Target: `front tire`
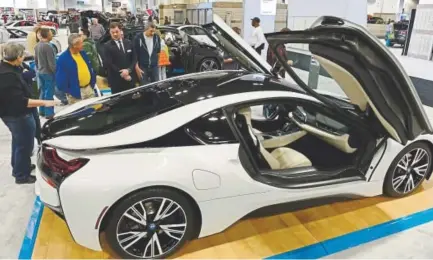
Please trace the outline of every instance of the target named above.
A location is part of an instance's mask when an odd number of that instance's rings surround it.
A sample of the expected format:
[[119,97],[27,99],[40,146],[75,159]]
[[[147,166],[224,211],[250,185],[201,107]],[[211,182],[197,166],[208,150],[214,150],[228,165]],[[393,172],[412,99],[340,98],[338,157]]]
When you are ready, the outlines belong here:
[[205,58],[199,62],[198,68],[198,72],[203,72],[208,71],[219,70],[221,69],[220,65],[216,59],[212,58]]
[[138,192],[131,195],[122,200],[114,209],[106,229],[106,235],[108,244],[118,257],[126,259],[162,259],[166,258],[174,253],[179,249],[195,234],[196,228],[197,218],[191,203],[183,194],[174,190],[166,188],[149,188]]
[[384,183],[384,194],[391,197],[404,197],[416,191],[420,186],[432,169],[432,153],[428,145],[424,143],[415,143],[403,149],[397,156],[392,163],[387,173]]

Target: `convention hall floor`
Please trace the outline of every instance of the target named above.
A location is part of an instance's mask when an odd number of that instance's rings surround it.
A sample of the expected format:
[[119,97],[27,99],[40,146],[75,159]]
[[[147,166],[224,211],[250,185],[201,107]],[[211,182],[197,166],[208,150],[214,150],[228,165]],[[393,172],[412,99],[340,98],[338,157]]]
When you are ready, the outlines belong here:
[[[421,191],[409,197],[397,200],[384,197],[379,197],[332,203],[311,208],[285,213],[279,208],[277,213],[250,217],[240,221],[222,233],[193,241],[174,257],[184,258],[301,258],[377,258],[431,258],[433,251],[431,244],[433,233],[433,194],[433,181],[425,183]],[[74,243],[65,224],[48,209],[40,207],[40,201],[35,200],[33,185],[15,185],[11,176],[10,155],[10,135],[5,126],[0,123],[0,258],[22,258],[31,257],[35,259],[48,258],[54,259],[101,258],[110,258],[109,254],[88,250]],[[329,91],[335,90],[333,84],[325,79],[321,79],[322,86]],[[430,118],[433,123],[433,108],[425,107]],[[426,68],[421,61],[409,61],[416,63],[418,68]],[[65,42],[65,37],[60,35],[62,43]]]

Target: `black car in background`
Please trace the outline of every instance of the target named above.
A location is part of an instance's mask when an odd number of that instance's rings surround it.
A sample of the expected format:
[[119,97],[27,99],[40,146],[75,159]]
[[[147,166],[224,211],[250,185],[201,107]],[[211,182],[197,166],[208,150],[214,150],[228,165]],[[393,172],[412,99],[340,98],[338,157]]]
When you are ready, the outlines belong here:
[[80,14],[80,26],[83,28],[87,28],[88,23],[88,19],[97,18],[99,23],[107,30],[108,30],[109,24],[112,22],[116,22],[123,23],[127,20],[121,18],[117,18],[109,17],[103,13],[99,11],[85,10],[87,11],[81,11]]
[[392,39],[390,39],[390,46],[392,46],[395,44],[399,44],[403,46],[405,44],[408,32],[409,24],[409,22],[407,21],[400,21],[393,24],[394,30],[394,38]]
[[[167,67],[167,77],[189,73],[216,70],[220,70],[223,65],[223,52],[217,47],[198,41],[185,33],[180,31],[176,28],[169,26],[161,26],[157,28],[165,38],[165,41],[169,49],[171,66]],[[126,25],[123,29],[124,37],[132,41],[138,33],[143,33],[144,29],[144,26],[130,26]],[[105,43],[109,41],[111,38],[108,29],[106,33],[96,45],[103,62],[103,47]],[[100,76],[104,76],[102,72]]]

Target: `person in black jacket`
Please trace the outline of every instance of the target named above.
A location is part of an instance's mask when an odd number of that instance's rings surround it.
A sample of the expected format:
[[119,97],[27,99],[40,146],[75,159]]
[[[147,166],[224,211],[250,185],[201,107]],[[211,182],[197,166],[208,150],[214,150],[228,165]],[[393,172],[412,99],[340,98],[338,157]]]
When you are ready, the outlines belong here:
[[14,43],[8,43],[4,48],[4,53],[3,60],[0,64],[0,93],[0,117],[12,134],[12,154],[11,163],[13,168],[12,173],[17,184],[35,183],[36,178],[30,174],[35,165],[31,165],[31,157],[34,145],[35,131],[35,120],[32,112],[32,108],[40,106],[52,107],[59,104],[59,101],[49,100],[39,100],[31,99],[31,93],[23,77],[21,68],[20,67],[24,59],[24,52],[25,48],[22,45]]
[[155,82],[159,80],[159,69],[158,65],[159,57],[159,53],[161,52],[161,48],[160,37],[156,33],[156,26],[152,23],[148,23],[145,28],[144,33],[137,34],[134,40],[134,46],[135,52],[137,56],[137,63],[136,72],[141,84],[143,85],[148,83]]
[[133,74],[137,60],[131,41],[127,39],[122,38],[121,29],[119,23],[111,23],[110,28],[111,40],[104,45],[104,65],[107,70],[107,78],[112,94],[118,93],[130,89],[134,87]]

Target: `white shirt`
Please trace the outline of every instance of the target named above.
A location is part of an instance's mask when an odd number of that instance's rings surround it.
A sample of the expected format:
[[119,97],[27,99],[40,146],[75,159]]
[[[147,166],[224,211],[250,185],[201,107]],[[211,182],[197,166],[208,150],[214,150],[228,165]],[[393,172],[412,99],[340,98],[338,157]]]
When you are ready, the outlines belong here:
[[153,36],[149,37],[145,35],[144,34],[145,43],[150,57],[152,55],[153,49]]
[[255,48],[259,47],[261,45],[266,43],[266,39],[263,32],[262,28],[259,26],[255,28],[254,27],[250,41],[250,45],[254,47]]
[[125,52],[124,45],[123,46],[123,41],[121,40],[117,40],[116,43],[120,51],[121,50],[123,52]]

